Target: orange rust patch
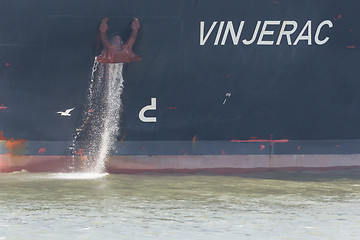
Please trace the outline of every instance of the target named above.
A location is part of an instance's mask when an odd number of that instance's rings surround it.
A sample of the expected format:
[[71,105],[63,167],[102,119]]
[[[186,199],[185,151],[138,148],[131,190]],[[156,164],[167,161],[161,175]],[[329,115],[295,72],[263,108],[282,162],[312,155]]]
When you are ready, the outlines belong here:
[[6,137],[3,135],[3,131],[0,131],[0,140],[4,140],[7,141],[6,144],[6,154],[11,155],[22,155],[26,153],[26,142],[28,142],[24,139],[16,139],[12,138],[10,139]]
[[44,154],[46,152],[46,148],[42,147],[38,150],[38,154]]
[[0,129],[0,140],[7,140],[7,139],[4,135],[3,137],[3,133]]
[[124,133],[124,134],[121,138],[121,142],[123,142],[126,136],[126,133]]
[[75,149],[74,153],[77,155],[83,156],[85,153],[84,154],[85,149],[83,148],[79,148],[79,149],[77,152]]
[[6,150],[8,154],[13,155],[21,155],[25,153],[26,151],[26,140],[20,139],[21,140],[16,140],[12,138],[6,142]]

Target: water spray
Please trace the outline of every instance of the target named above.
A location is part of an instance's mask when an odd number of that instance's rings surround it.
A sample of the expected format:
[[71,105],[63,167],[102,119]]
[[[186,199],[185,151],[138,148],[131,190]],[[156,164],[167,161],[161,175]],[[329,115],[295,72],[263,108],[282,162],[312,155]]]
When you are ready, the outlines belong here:
[[[73,139],[72,146],[69,148],[73,150],[73,159],[75,159],[76,147],[83,148],[81,159],[85,162],[83,162],[82,170],[86,172],[101,173],[105,171],[105,165],[106,159],[113,147],[120,128],[119,126],[120,114],[122,106],[121,96],[124,86],[123,84],[124,80],[122,75],[123,63],[99,63],[94,61],[87,99],[87,105],[83,114],[82,126],[77,129]],[[81,141],[77,141],[80,135],[82,135]],[[73,160],[73,169],[75,164]]]

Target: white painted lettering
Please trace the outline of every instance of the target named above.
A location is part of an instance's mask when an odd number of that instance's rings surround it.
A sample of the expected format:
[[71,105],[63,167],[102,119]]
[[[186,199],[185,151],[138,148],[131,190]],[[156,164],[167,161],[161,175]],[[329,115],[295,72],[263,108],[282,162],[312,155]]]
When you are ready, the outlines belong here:
[[279,25],[280,23],[280,21],[264,21],[264,23],[261,31],[260,34],[257,44],[260,45],[273,45],[273,42],[275,41],[267,41],[263,40],[263,37],[266,35],[273,35],[274,33],[274,31],[267,31],[266,28],[269,25]]
[[[324,20],[317,26],[315,34],[313,36],[312,27],[312,20],[307,21],[301,30],[299,34],[296,33],[298,28],[298,23],[295,21],[265,20],[261,29],[260,28],[263,21],[257,21],[250,40],[245,39],[242,36],[246,21],[240,21],[237,28],[237,24],[232,21],[213,21],[210,27],[205,31],[205,21],[200,21],[200,47],[208,43],[209,45],[209,38],[214,39],[213,45],[219,45],[223,46],[227,44],[231,44],[229,38],[231,38],[233,45],[239,45],[240,40],[245,45],[250,45],[254,43],[257,45],[281,45],[281,42],[286,38],[287,46],[296,45],[301,41],[307,41],[307,45],[312,45],[312,38],[314,38],[314,44],[323,45],[329,41],[330,37],[323,33],[325,24],[329,28],[333,27],[331,20]],[[273,30],[270,30],[272,26],[280,26]],[[273,38],[277,37],[276,42]]]
[[328,25],[330,29],[331,27],[332,29],[333,25],[332,22],[330,20],[326,20],[322,22],[321,22],[318,27],[316,31],[315,38],[315,43],[319,45],[322,45],[326,43],[329,39],[329,37],[327,37],[323,40],[319,40],[319,37],[321,29],[324,25]]
[[[283,23],[277,40],[276,45],[280,45],[282,37],[285,36],[286,36],[288,45],[291,45],[291,39],[290,35],[294,33],[296,30],[298,25],[296,21],[283,21]],[[291,25],[293,26],[291,30],[287,31],[285,31],[286,25]]]
[[139,113],[139,119],[143,122],[155,122],[157,121],[156,117],[147,117],[145,116],[145,112],[151,110],[156,110],[156,98],[151,98],[151,105],[148,105],[142,108]]
[[244,39],[243,42],[245,45],[249,45],[253,43],[255,41],[259,28],[261,24],[261,21],[257,21],[256,27],[255,27],[253,35],[251,39],[252,40],[248,40]]
[[224,24],[224,21],[221,21],[219,26],[217,35],[215,40],[214,45],[218,45],[221,35]]
[[[299,35],[296,40],[295,39],[294,45],[298,45],[296,44],[301,40],[306,40],[308,41],[308,45],[311,45],[311,20],[309,20],[305,25],[301,31]],[[304,34],[307,29],[307,35],[304,35]]]
[[205,37],[204,36],[204,27],[205,29],[204,24],[205,24],[204,21],[201,21],[200,24],[200,45],[205,45],[206,42],[216,25],[217,23],[217,21],[214,21],[211,26]]
[[236,34],[235,33],[234,27],[232,21],[228,21],[227,25],[226,26],[222,40],[221,45],[225,45],[227,37],[229,33],[230,32],[232,40],[234,45],[238,45],[244,24],[244,20],[243,22],[242,20],[239,26],[238,30]]

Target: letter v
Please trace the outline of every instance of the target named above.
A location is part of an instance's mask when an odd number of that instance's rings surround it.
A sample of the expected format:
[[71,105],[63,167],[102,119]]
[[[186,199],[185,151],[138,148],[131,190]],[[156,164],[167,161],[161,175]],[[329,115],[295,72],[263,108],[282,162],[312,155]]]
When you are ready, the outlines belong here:
[[216,25],[217,23],[217,21],[214,21],[211,26],[204,39],[204,21],[201,21],[200,24],[200,45],[205,45],[206,42]]

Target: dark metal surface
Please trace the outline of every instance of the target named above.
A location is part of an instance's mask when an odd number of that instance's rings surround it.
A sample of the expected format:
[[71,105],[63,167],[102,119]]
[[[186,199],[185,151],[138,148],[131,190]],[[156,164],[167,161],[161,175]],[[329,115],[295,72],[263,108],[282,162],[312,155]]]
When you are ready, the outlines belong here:
[[[130,33],[129,26],[134,15],[142,22],[134,49],[142,58],[141,62],[128,64],[124,71],[125,87],[123,95],[124,108],[122,114],[120,139],[127,141],[189,141],[193,139],[226,141],[256,137],[263,139],[318,140],[341,139],[360,139],[360,96],[359,92],[360,56],[359,48],[360,32],[359,1],[275,1],[269,0],[247,1],[194,0],[190,1],[148,1],[144,0],[120,1],[62,1],[2,1],[0,7],[0,103],[8,108],[0,110],[0,128],[8,138],[23,139],[34,141],[70,141],[76,128],[81,125],[81,115],[85,103],[93,59],[100,51],[96,49],[98,25],[102,17],[109,17],[109,32],[118,32],[126,39]],[[323,45],[308,45],[302,40],[297,46],[289,46],[284,39],[279,46],[240,45],[234,46],[229,38],[224,46],[214,46],[215,31],[204,46],[199,45],[200,21],[204,21],[206,32],[214,21],[232,21],[237,28],[241,20],[246,22],[241,39],[250,39],[256,22],[265,20],[296,21],[299,26],[291,40],[294,40],[308,20],[312,21],[312,38],[319,23],[330,19],[334,26],[330,29],[325,29],[322,37],[329,36],[329,41]],[[142,123],[138,116],[140,109],[149,104],[152,97],[157,98],[156,123]],[[71,117],[61,117],[55,112],[75,107]],[[275,32],[271,39],[276,41],[281,25],[271,27]],[[279,146],[278,153],[288,151]]]

